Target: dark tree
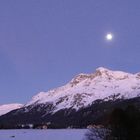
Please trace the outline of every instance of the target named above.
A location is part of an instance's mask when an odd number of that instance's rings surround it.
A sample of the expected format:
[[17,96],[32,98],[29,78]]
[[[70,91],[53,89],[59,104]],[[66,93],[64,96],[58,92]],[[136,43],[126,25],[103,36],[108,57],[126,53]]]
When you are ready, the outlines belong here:
[[109,124],[109,126],[111,130],[110,139],[122,140],[126,140],[125,139],[127,135],[127,133],[126,126],[127,122],[126,118],[127,118],[124,110],[117,108],[118,109],[114,109],[114,110],[111,114]]
[[111,114],[109,124],[111,130],[110,139],[115,140],[140,140],[140,112],[136,107],[131,105],[132,106],[128,106],[125,110],[121,109],[114,109],[114,110]]
[[106,129],[91,129],[86,135],[87,140],[95,140],[99,139],[104,140],[140,140],[140,112],[135,106],[131,105],[130,105],[125,109],[117,108],[113,110],[109,117],[109,121],[107,126]]

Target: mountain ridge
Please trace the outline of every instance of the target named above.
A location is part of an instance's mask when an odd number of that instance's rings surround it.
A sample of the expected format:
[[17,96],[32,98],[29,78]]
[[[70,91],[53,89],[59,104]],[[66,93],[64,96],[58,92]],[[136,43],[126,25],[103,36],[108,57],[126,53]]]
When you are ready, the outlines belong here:
[[24,104],[15,103],[11,103],[13,104],[8,104],[0,105],[0,116],[5,114],[13,110],[18,109],[24,106],[22,105]]
[[[122,97],[125,98],[137,97],[140,91],[140,76],[137,75],[139,74],[133,74],[127,73],[120,71],[112,71],[108,69],[102,67],[98,67],[100,68],[96,69],[95,73],[88,74],[84,74],[82,73],[76,76],[69,82],[65,85],[61,87],[56,88],[47,92],[41,92],[33,97],[32,100],[25,105],[26,106],[36,103],[45,103],[50,102],[57,105],[58,107],[58,102],[60,102],[61,101],[57,99],[63,98],[62,100],[65,100],[65,104],[64,101],[63,102],[64,104],[61,103],[61,107],[57,108],[56,111],[63,108],[70,108],[72,105],[72,101],[77,100],[82,97],[83,99],[86,98],[85,100],[78,101],[80,102],[86,106],[91,103],[97,99],[103,99],[109,97],[110,95],[114,95],[123,92]],[[78,109],[83,106],[82,105],[78,107],[78,103],[76,108],[73,104],[73,108]],[[89,102],[87,101],[90,100]]]

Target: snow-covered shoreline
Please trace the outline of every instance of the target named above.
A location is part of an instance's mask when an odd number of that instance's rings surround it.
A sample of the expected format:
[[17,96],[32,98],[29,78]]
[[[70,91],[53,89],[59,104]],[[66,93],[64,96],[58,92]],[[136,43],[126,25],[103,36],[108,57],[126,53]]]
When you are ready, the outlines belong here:
[[14,140],[41,140],[39,139],[44,140],[57,140],[55,139],[60,140],[83,140],[84,136],[87,131],[87,129],[53,129],[39,130],[35,129],[37,130],[28,129],[30,130],[22,129],[18,130],[20,129],[11,130],[13,129],[9,130],[0,130],[0,140],[11,140],[11,138],[14,138]]

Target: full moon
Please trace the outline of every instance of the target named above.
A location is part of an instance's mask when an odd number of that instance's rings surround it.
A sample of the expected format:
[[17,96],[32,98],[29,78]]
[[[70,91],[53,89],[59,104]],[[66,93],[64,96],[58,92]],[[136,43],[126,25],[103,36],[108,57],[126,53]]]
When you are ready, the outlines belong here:
[[108,40],[112,40],[113,36],[111,33],[108,33],[106,36],[107,41]]

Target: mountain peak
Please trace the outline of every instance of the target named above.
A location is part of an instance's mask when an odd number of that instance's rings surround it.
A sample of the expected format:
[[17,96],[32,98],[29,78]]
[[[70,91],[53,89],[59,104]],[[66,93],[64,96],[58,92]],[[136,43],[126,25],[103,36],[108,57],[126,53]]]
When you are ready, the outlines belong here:
[[95,73],[88,74],[82,73],[79,74],[72,79],[70,83],[73,85],[75,85],[83,81],[84,80],[88,79],[89,78],[93,79],[94,77],[104,74],[102,73],[106,73],[110,71],[109,69],[102,67],[98,67],[100,68],[97,68]]
[[120,80],[118,79],[123,79],[131,77],[135,76],[134,77],[136,76],[134,75],[133,74],[121,71],[116,71],[110,70],[106,68],[102,67],[100,67],[96,69],[96,73],[99,75],[103,76],[104,77],[108,77],[106,78],[113,79],[111,78],[118,80],[116,79]]
[[106,71],[110,71],[110,70],[104,67],[100,67],[95,70],[97,71],[103,72]]
[[104,76],[102,75],[106,76],[110,75],[110,74],[112,71],[108,69],[103,67],[98,67],[100,68],[97,68],[95,73],[93,73],[97,76]]
[[79,73],[81,74],[79,74],[72,79],[70,83],[72,86],[73,86],[88,78],[89,76],[89,74]]

